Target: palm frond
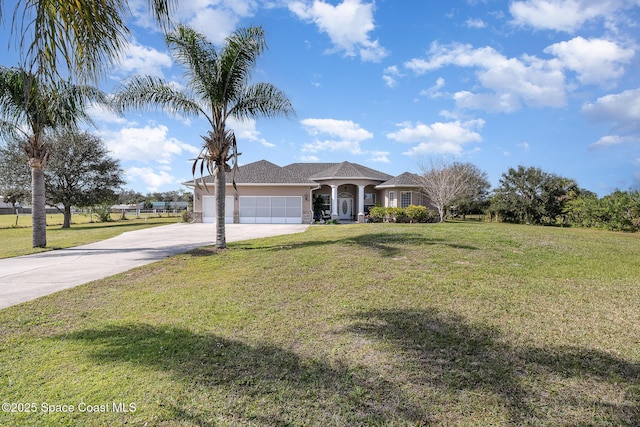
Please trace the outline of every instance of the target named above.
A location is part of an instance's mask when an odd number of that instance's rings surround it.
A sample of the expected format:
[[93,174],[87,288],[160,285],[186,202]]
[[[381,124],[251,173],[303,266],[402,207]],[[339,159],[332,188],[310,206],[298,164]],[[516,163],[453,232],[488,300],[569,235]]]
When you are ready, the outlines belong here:
[[227,43],[220,54],[221,60],[221,81],[223,85],[223,99],[232,99],[237,98],[239,92],[243,91],[250,79],[252,72],[259,57],[266,48],[266,42],[264,36],[264,31],[262,27],[249,27],[236,30],[232,35],[227,38]]
[[26,53],[27,65],[37,71],[45,81],[54,81],[60,78],[61,74],[71,71],[81,82],[96,81],[105,74],[108,64],[118,59],[120,53],[126,45],[129,32],[125,23],[130,13],[127,0],[58,0],[38,1],[20,0],[14,14],[11,32],[22,35],[19,43],[22,51]]
[[[81,122],[91,123],[90,118],[86,112],[87,104],[91,102],[106,103],[106,95],[95,87],[76,85],[68,81],[61,81],[51,82],[43,81],[41,77],[28,72],[23,69],[0,67],[0,117],[7,123],[12,123],[16,130],[11,132],[22,132],[20,128],[25,125],[29,127],[34,134],[58,127],[75,127]],[[3,129],[6,133],[9,125],[4,125]]]
[[202,114],[207,117],[206,111],[204,111],[197,101],[187,94],[179,90],[164,80],[156,77],[148,76],[136,76],[117,89],[112,99],[111,104],[116,111],[122,113],[129,110],[138,109],[145,110],[161,108],[173,114],[180,114],[191,116]]
[[282,116],[289,117],[295,116],[295,112],[291,103],[285,93],[270,83],[257,83],[246,88],[229,113],[236,118],[241,120],[259,116],[270,117]]
[[210,90],[216,87],[215,83],[219,76],[218,55],[214,45],[208,41],[204,35],[184,25],[178,25],[177,28],[166,36],[166,42],[174,58],[177,62],[185,67],[185,76],[189,79],[188,87],[201,99],[211,99],[214,95]]
[[148,7],[154,19],[158,22],[162,29],[166,30],[170,28],[172,25],[171,17],[177,8],[179,3],[178,0],[147,0]]

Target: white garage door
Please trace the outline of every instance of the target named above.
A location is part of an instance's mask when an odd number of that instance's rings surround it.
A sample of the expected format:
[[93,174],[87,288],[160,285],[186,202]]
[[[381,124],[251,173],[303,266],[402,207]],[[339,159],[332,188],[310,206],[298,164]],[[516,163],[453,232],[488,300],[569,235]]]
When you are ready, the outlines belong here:
[[240,223],[271,223],[302,224],[302,198],[298,196],[289,196],[285,197],[281,196],[267,196],[263,197],[257,196],[241,196],[239,202],[239,207]]
[[[203,196],[203,223],[215,223],[216,219],[215,208],[215,196]],[[234,196],[225,196],[225,223],[233,223],[234,200]]]

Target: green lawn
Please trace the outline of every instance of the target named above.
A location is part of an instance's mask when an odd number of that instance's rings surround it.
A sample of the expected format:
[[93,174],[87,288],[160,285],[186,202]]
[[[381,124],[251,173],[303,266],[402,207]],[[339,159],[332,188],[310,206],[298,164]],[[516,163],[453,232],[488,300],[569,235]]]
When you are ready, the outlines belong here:
[[89,216],[81,215],[73,215],[71,228],[65,229],[61,228],[63,217],[61,214],[47,215],[47,248],[32,248],[31,215],[21,215],[18,219],[18,227],[15,226],[16,215],[0,215],[0,258],[5,258],[36,253],[56,249],[64,248],[86,244],[116,236],[124,232],[161,225],[165,225],[179,221],[179,217],[142,217],[138,219],[134,218],[109,222],[89,222]]
[[640,235],[581,230],[467,222],[419,225],[372,224],[311,227],[306,233],[230,244],[226,251],[203,248],[100,281],[0,311],[0,393],[9,410],[37,412],[0,412],[0,425],[25,426],[79,425],[188,426],[262,425],[281,426],[434,425],[453,426],[640,426]]

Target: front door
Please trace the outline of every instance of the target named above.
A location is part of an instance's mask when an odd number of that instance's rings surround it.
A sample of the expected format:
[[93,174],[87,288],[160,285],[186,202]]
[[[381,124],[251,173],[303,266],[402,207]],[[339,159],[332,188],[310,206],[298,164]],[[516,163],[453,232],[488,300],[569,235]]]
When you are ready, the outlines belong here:
[[338,218],[345,220],[353,220],[353,198],[338,198]]

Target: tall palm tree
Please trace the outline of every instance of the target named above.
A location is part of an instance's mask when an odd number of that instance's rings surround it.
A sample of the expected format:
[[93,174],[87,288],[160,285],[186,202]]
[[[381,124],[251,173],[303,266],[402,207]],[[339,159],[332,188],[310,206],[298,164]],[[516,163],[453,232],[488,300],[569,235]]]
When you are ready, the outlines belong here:
[[89,101],[106,102],[104,94],[93,87],[74,85],[68,81],[46,82],[26,70],[19,68],[9,68],[0,66],[0,132],[23,141],[31,169],[32,213],[32,239],[33,247],[46,247],[46,212],[44,170],[51,154],[44,138],[47,131],[65,127],[75,128],[81,121],[90,121],[85,109]]
[[[22,67],[40,76],[42,80],[51,82],[59,79],[62,71],[77,79],[82,84],[90,82],[96,84],[111,63],[117,59],[123,48],[128,43],[129,30],[126,24],[131,14],[127,0],[18,0],[11,14],[12,18],[11,31],[23,55]],[[169,14],[178,4],[178,0],[147,0],[148,8],[155,19],[166,29],[170,24]],[[6,1],[0,0],[0,19],[10,12],[3,7]]]
[[250,83],[251,73],[266,46],[263,28],[251,27],[237,30],[226,39],[226,44],[219,50],[200,33],[186,26],[180,25],[166,36],[167,44],[175,60],[185,68],[186,89],[182,90],[162,79],[149,76],[135,77],[119,88],[114,98],[115,108],[120,111],[138,108],[154,107],[189,116],[203,116],[212,128],[202,137],[204,141],[200,155],[194,160],[192,172],[194,176],[199,167],[201,176],[205,169],[213,176],[216,201],[216,248],[226,248],[224,208],[226,179],[225,173],[237,168],[237,144],[233,130],[227,128],[227,119],[231,117],[241,120],[260,116],[273,117],[281,115],[288,116],[295,114],[291,102],[283,92],[270,83]]

